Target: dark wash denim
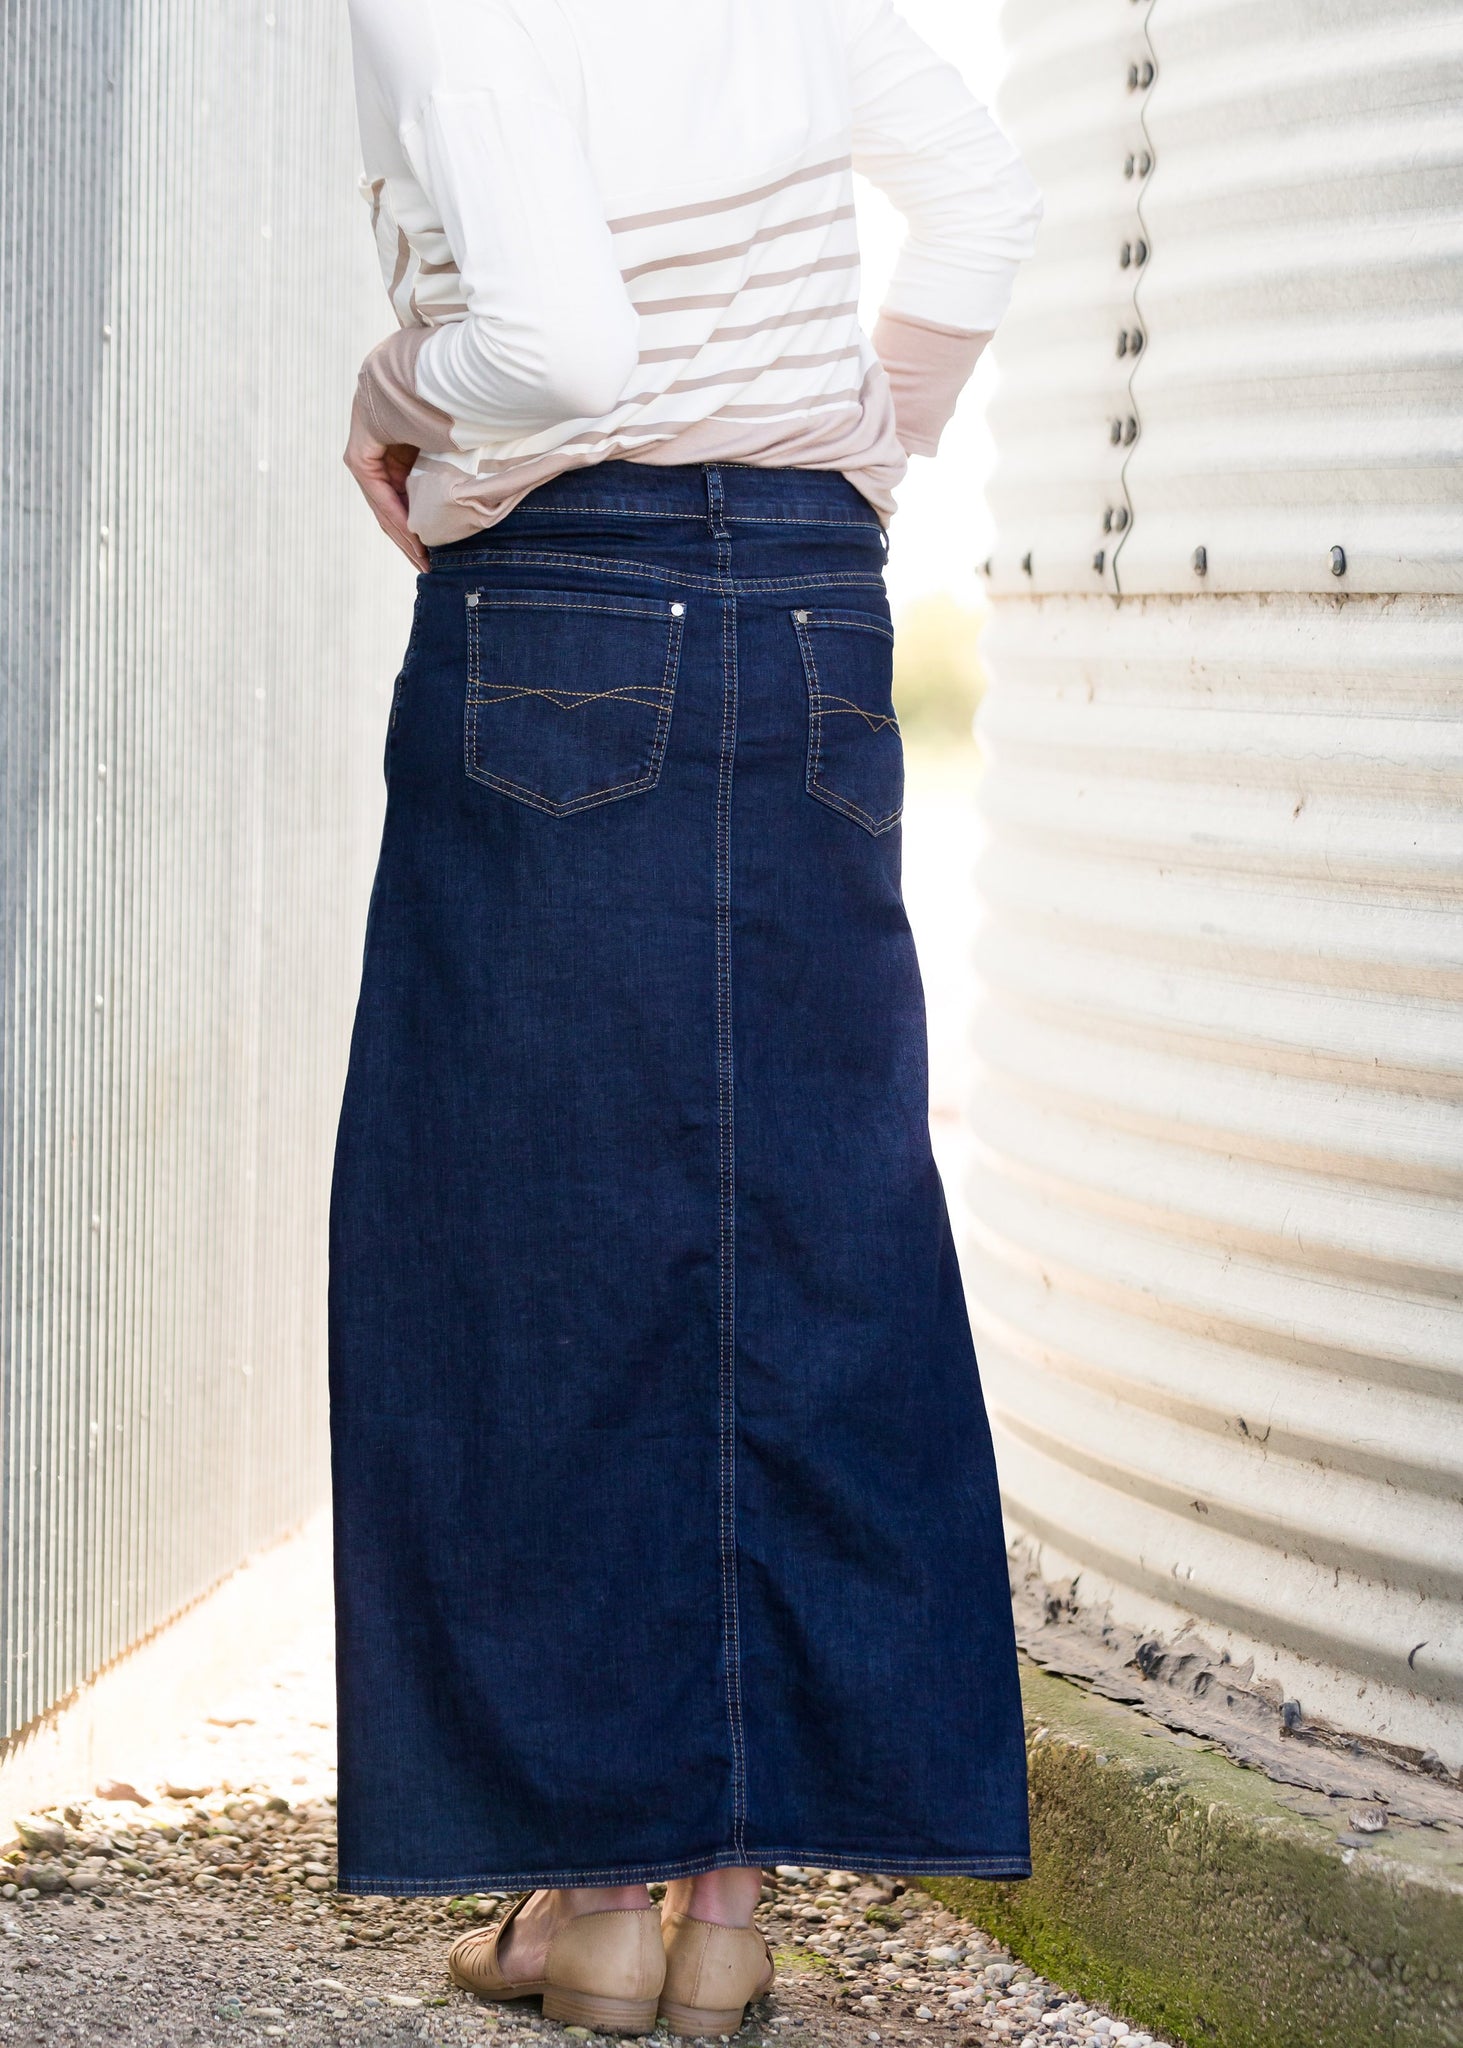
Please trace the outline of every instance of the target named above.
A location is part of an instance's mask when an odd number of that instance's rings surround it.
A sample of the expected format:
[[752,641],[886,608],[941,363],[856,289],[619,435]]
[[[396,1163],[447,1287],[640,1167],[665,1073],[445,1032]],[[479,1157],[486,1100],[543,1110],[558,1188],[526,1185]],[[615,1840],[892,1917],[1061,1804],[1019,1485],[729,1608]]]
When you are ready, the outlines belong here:
[[853,487],[831,472],[611,463],[549,482],[491,531],[432,553],[390,718],[387,813],[338,1144],[332,1215],[331,1368],[339,1632],[341,1889],[392,1894],[652,1879],[743,1863],[1018,1876],[1029,1871],[1022,1724],[995,1470],[954,1248],[929,1143],[923,996],[900,891],[901,744],[890,701],[891,641],[879,523]]

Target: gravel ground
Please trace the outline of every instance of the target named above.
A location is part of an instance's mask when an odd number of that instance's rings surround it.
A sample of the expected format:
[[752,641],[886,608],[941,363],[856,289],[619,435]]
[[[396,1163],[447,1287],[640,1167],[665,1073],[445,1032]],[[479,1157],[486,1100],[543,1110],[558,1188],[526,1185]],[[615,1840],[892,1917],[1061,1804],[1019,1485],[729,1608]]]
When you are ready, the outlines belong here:
[[[519,2043],[564,2048],[588,2035],[541,2021],[535,2006],[489,2007],[450,1987],[442,1966],[447,1941],[463,1926],[496,1917],[505,1903],[497,1897],[443,1901],[343,1901],[329,1890],[333,1817],[328,1806],[273,1810],[258,1795],[197,1802],[176,1819],[143,1813],[152,1826],[103,1829],[93,1809],[77,1806],[71,1844],[41,1871],[69,1871],[64,1886],[0,1905],[0,2040],[35,2048],[63,2042],[188,2043],[282,2039],[301,2044]],[[1126,2040],[1126,2048],[1147,2048],[1153,2037],[1063,1995],[965,1922],[898,1882],[834,1872],[786,1869],[768,1874],[760,1918],[780,1965],[775,1991],[752,2010],[739,2041],[749,2048],[937,2042],[971,2048],[990,2042],[1045,2044]]]
[[[240,2044],[267,2039],[368,2048],[420,2043],[566,2048],[588,2037],[540,2020],[536,2006],[487,2007],[449,1986],[442,1960],[454,1932],[502,1912],[505,1899],[353,1900],[334,1894],[334,1739],[326,1593],[280,1661],[168,1750],[176,1763],[161,1783],[137,1787],[148,1803],[92,1795],[20,1820],[0,1894],[0,2042],[30,2048],[73,2042]],[[1118,2041],[1147,2048],[1154,2038],[1062,1995],[977,1930],[898,1879],[786,1868],[768,1873],[760,1919],[780,1962],[776,1988],[750,2015],[738,2048],[886,2048],[919,2040],[949,2048]]]

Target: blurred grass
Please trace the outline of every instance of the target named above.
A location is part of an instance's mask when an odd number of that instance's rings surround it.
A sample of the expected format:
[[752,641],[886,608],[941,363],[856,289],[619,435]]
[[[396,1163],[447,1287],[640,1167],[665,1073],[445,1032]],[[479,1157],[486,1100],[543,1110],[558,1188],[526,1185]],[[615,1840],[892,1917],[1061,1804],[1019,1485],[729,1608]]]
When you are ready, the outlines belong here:
[[971,728],[986,685],[979,647],[986,614],[943,593],[914,601],[902,610],[896,625],[894,661],[894,703],[907,750],[931,767],[941,760],[969,775],[979,768],[979,746]]

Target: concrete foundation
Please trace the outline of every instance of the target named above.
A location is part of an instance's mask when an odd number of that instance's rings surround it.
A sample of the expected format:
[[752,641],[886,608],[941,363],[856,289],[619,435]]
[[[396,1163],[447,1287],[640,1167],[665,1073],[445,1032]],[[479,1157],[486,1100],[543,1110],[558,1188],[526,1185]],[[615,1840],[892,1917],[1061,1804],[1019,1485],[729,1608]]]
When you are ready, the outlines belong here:
[[996,1935],[1047,1976],[1193,2048],[1463,2048],[1463,1831],[1389,1819],[1383,1832],[1358,1833],[1356,1800],[1274,1782],[1212,1748],[1028,1665],[1023,1668],[1033,1806],[1034,1876],[1023,1885],[931,1878],[925,1888]]

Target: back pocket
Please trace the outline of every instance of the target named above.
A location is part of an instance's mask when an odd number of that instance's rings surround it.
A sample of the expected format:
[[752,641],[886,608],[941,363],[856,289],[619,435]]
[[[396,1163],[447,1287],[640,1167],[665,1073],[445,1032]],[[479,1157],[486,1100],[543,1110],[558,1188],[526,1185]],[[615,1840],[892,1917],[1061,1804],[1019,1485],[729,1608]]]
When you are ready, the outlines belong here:
[[660,776],[668,738],[685,613],[685,603],[663,599],[545,591],[478,591],[467,592],[469,663],[465,729],[465,764],[468,777],[556,817],[648,790]]
[[902,740],[892,700],[893,632],[878,616],[850,611],[798,609],[791,614],[799,642],[808,691],[809,713],[807,791],[877,836],[891,828],[901,816],[904,774]]

